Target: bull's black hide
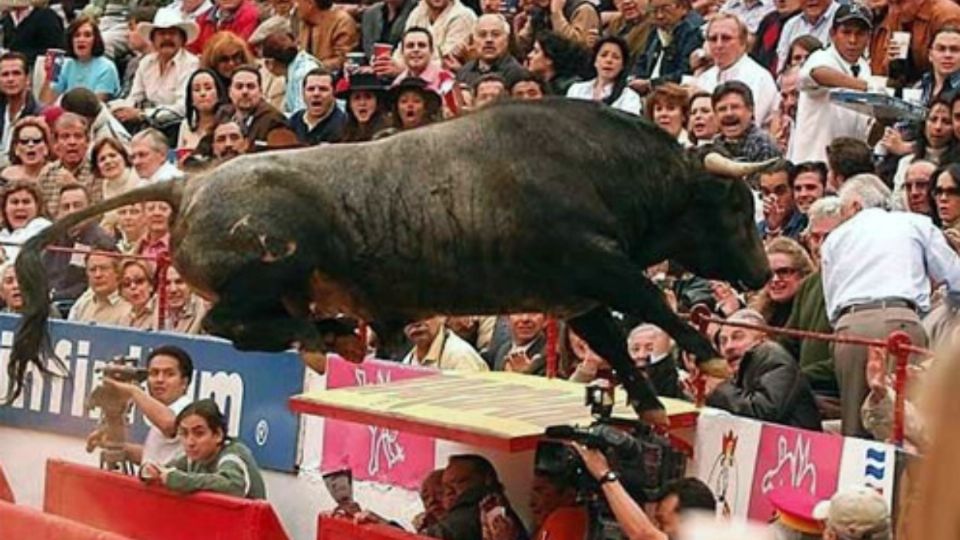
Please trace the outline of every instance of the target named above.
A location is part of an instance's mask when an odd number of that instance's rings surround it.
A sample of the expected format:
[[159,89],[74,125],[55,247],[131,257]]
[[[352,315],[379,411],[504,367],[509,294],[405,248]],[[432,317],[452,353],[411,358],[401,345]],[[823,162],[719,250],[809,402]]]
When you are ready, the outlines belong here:
[[338,145],[241,157],[181,184],[154,185],[105,202],[63,220],[29,242],[16,265],[27,308],[11,357],[12,391],[18,392],[27,361],[49,357],[45,333],[47,291],[37,251],[75,223],[134,201],[163,199],[181,208],[173,229],[174,260],[186,281],[216,303],[205,319],[205,328],[244,349],[277,350],[320,342],[307,308],[312,301],[325,313],[347,312],[371,322],[386,343],[396,342],[404,323],[434,314],[491,314],[540,310],[565,318],[599,355],[611,362],[638,411],[661,408],[648,383],[632,367],[622,335],[609,314],[611,308],[660,326],[701,360],[715,355],[709,342],[673,314],[644,273],[646,266],[671,258],[698,275],[760,287],[769,271],[753,222],[753,199],[745,183],[715,176],[647,121],[589,102],[559,100],[539,104],[508,103],[430,127],[363,144]]

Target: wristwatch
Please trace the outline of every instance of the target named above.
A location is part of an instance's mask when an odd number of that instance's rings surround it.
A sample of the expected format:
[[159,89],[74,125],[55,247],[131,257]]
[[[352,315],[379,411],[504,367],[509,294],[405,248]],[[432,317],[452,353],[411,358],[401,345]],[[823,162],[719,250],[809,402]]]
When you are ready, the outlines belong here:
[[610,470],[603,475],[598,479],[599,484],[602,485],[608,483],[619,481],[620,476],[616,471]]

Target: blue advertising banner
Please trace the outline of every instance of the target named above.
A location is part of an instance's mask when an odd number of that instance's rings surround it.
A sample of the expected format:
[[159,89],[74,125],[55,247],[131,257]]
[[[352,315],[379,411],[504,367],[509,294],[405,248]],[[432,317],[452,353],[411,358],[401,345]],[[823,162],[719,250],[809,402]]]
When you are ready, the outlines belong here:
[[[130,330],[121,328],[54,321],[52,325],[52,340],[57,356],[64,360],[69,370],[66,377],[43,376],[34,367],[30,369],[23,394],[9,406],[0,406],[0,424],[85,438],[95,427],[100,412],[85,410],[86,399],[100,381],[99,367],[116,356],[137,357],[143,366],[151,348],[166,344],[180,346],[192,356],[195,370],[187,395],[194,399],[213,397],[227,417],[229,434],[243,441],[250,448],[260,467],[283,471],[295,471],[300,421],[287,407],[288,397],[303,392],[304,366],[295,353],[250,353],[237,351],[228,341],[215,338]],[[18,316],[0,315],[0,389],[7,389],[7,367]],[[128,433],[128,441],[143,441],[148,428],[141,414],[135,410]]]

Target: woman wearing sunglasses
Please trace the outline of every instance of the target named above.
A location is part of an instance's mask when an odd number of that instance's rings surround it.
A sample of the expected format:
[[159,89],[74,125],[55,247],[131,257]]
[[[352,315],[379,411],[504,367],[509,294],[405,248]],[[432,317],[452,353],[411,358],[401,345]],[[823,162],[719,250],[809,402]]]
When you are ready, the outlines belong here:
[[930,192],[930,207],[934,209],[933,222],[942,228],[949,243],[955,251],[960,252],[960,163],[950,163],[937,169],[931,176],[933,186]]
[[[7,183],[18,181],[37,182],[45,168],[51,161],[50,156],[51,152],[49,131],[41,119],[37,117],[27,117],[22,119],[15,124],[10,137],[8,159],[11,164],[0,173],[0,178]],[[46,187],[41,185],[41,191]]]

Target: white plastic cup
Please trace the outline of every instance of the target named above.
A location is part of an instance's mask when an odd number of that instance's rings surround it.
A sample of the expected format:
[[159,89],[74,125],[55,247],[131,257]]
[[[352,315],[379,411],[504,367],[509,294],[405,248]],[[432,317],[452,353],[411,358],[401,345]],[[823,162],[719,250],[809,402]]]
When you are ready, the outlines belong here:
[[896,44],[898,51],[897,59],[906,59],[908,55],[911,41],[911,33],[907,32],[893,32],[891,38],[891,43]]

